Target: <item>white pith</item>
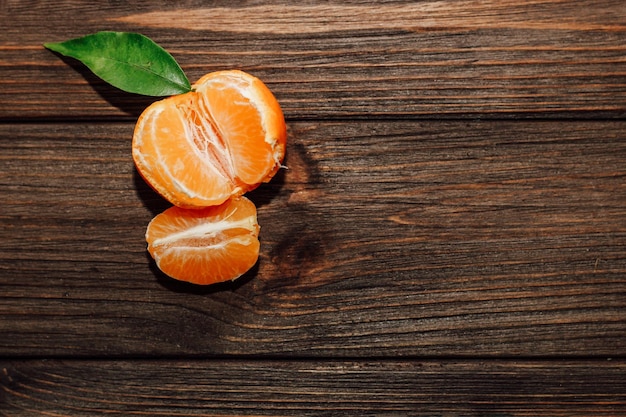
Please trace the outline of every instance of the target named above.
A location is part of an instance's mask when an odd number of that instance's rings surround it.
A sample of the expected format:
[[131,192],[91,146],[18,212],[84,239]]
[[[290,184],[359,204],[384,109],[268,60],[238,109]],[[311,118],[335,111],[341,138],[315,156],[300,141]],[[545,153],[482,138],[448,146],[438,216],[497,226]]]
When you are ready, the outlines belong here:
[[[155,239],[152,244],[153,246],[168,245],[184,239],[205,238],[214,236],[225,230],[240,228],[245,229],[253,233],[255,232],[255,221],[251,218],[245,218],[237,221],[222,220],[215,222],[208,221],[204,223],[186,229],[179,232],[172,233],[165,237]],[[204,248],[215,246],[223,246],[230,241],[238,238],[234,237],[217,245],[207,246],[201,246]]]
[[157,253],[155,260],[167,258],[168,254],[172,252],[182,252],[183,256],[188,257],[192,257],[196,254],[203,255],[207,253],[207,251],[221,249],[230,244],[236,243],[242,245],[248,245],[250,242],[250,236],[237,236],[209,245],[199,247],[197,246],[187,246],[181,245],[171,246],[164,249],[160,257]]

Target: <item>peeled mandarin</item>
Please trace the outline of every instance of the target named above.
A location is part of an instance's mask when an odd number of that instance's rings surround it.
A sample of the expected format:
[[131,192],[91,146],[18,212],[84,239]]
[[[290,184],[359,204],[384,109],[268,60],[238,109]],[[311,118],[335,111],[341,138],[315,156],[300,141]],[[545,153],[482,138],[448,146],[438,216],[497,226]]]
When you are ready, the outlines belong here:
[[146,182],[165,198],[178,207],[195,208],[221,204],[229,198],[241,195],[270,180],[280,168],[284,157],[287,132],[283,114],[275,97],[263,82],[249,74],[236,70],[209,73],[193,85],[193,91],[163,99],[152,104],[139,117],[133,136],[132,153],[137,169]]

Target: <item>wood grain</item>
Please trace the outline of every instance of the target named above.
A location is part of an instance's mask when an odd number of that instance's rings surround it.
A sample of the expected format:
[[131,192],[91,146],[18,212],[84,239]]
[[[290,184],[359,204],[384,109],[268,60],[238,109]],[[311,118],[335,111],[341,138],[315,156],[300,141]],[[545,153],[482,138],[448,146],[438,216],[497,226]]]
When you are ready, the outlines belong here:
[[114,3],[105,4],[81,1],[38,2],[10,0],[0,10],[2,64],[0,68],[0,120],[41,118],[46,119],[107,118],[134,119],[149,101],[106,86],[75,61],[61,59],[40,46],[45,42],[60,41],[94,32],[95,28],[143,32],[172,52],[193,81],[211,70],[240,68],[261,77],[277,95],[289,119],[399,117],[429,118],[443,116],[457,118],[492,117],[579,117],[590,118],[623,117],[626,111],[626,7],[624,1],[450,1],[375,3],[276,4],[259,2],[223,7],[181,2],[167,6],[152,2]]
[[[501,0],[266,2],[146,1],[123,2],[0,0],[0,416],[191,415],[596,416],[626,416],[626,55],[626,3],[620,0]],[[80,36],[99,30],[137,31],[148,35],[175,55],[192,81],[213,70],[239,68],[261,77],[277,95],[289,123],[288,169],[250,195],[259,208],[262,249],[259,263],[238,281],[207,288],[177,283],[159,272],[145,250],[144,231],[149,220],[168,206],[136,173],[129,152],[135,118],[154,99],[131,95],[106,86],[80,64],[45,51],[41,44]]]
[[131,415],[204,416],[232,415],[245,416],[273,415],[278,416],[355,415],[400,416],[448,416],[452,415],[505,417],[522,416],[613,416],[626,414],[626,384],[623,377],[626,367],[624,361],[542,362],[510,361],[451,361],[444,363],[429,361],[318,361],[312,362],[298,361],[136,361],[33,361],[0,363],[0,414],[9,416],[56,415],[88,416],[97,415],[127,416]]
[[206,289],[181,285],[161,275],[147,256],[143,236],[148,220],[167,206],[135,173],[130,154],[131,123],[18,124],[0,125],[0,226],[0,355],[22,356],[227,355],[261,355],[275,357],[333,357],[419,355],[482,357],[507,356],[622,355],[626,346],[626,165],[625,122],[417,121],[411,122],[315,122],[290,124],[287,170],[250,196],[258,205],[263,250],[258,266],[236,283]]

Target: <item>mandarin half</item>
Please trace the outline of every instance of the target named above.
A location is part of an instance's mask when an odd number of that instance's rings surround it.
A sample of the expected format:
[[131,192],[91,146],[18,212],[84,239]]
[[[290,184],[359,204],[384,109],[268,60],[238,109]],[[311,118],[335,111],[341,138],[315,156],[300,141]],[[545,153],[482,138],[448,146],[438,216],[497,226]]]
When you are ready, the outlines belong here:
[[191,92],[166,98],[150,105],[139,117],[133,136],[132,155],[139,173],[157,192],[176,206],[188,208],[198,208],[222,204],[229,198],[239,196],[270,180],[281,166],[285,151],[286,127],[282,111],[275,97],[262,81],[242,71],[229,70],[210,73],[204,76],[194,85]]
[[148,250],[154,259],[159,269],[172,278],[197,284],[206,285],[236,279],[246,272],[257,262],[260,246],[258,238],[260,228],[257,221],[256,206],[249,200],[242,196],[232,198],[220,205],[197,209],[187,209],[174,206],[157,215],[148,225],[146,235]]

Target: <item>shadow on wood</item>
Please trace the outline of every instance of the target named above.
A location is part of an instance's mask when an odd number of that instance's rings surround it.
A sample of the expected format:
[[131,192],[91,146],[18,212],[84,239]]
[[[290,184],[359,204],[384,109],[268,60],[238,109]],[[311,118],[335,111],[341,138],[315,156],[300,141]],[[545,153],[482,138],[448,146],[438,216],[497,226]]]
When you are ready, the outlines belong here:
[[146,250],[146,257],[149,258],[149,268],[155,276],[159,284],[168,290],[178,293],[184,293],[200,295],[207,295],[225,291],[234,291],[249,282],[257,276],[259,268],[259,261],[248,271],[238,278],[234,280],[208,285],[198,285],[187,282],[177,280],[170,277],[165,274],[157,267],[156,263]]
[[[162,97],[157,97],[147,96],[126,92],[117,88],[112,86],[98,77],[87,67],[79,61],[73,58],[67,57],[54,52],[50,51],[59,57],[69,67],[81,75],[94,91],[98,93],[100,97],[107,101],[110,105],[117,108],[126,114],[134,118],[138,118],[143,111],[151,104]],[[111,116],[102,116],[106,118]]]

